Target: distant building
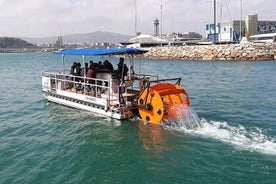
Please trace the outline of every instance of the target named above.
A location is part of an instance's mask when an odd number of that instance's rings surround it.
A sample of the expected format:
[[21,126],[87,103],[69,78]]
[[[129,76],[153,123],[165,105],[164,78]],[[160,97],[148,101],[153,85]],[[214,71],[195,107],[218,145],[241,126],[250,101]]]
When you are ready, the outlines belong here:
[[62,36],[59,36],[56,42],[55,41],[55,46],[59,48],[62,48],[63,46],[63,40]]
[[264,20],[260,21],[258,20],[258,16],[256,13],[255,15],[251,15],[247,16],[247,18],[248,26],[247,24],[248,30],[248,36],[259,34],[265,34],[272,33],[276,33],[276,21]]
[[197,42],[201,40],[203,36],[198,33],[192,32],[180,33],[162,34],[162,38],[159,32],[159,20],[156,18],[154,21],[154,33],[153,35],[149,34],[143,34],[139,33],[136,37],[132,38],[127,42],[121,42],[122,45],[129,47],[146,47],[163,46],[167,45],[174,46],[182,46],[189,42],[189,44]]
[[[216,41],[221,42],[236,42],[240,41],[243,35],[247,37],[248,38],[252,35],[270,33],[276,32],[276,21],[260,21],[258,20],[258,16],[259,15],[255,14],[253,15],[249,15],[247,16],[245,21],[243,20],[236,20],[218,23],[217,23],[215,27],[216,31]],[[214,24],[207,24],[206,27],[206,37],[208,41],[214,41]]]

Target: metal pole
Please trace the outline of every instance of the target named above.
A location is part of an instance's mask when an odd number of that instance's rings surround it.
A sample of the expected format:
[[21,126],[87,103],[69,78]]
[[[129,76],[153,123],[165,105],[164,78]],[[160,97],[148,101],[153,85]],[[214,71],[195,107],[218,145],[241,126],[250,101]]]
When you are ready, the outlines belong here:
[[240,12],[240,17],[241,15],[240,20],[240,42],[242,39],[242,35],[243,37],[242,30],[242,0],[240,2],[240,9],[241,7]]
[[135,35],[137,35],[137,5],[136,0],[135,1]]
[[86,74],[85,61],[85,57],[86,56],[82,55],[83,65],[83,76],[81,76],[83,80],[83,84],[84,86],[83,87],[84,91],[83,91],[85,95],[86,93],[86,85],[85,87],[86,79]]
[[65,64],[64,59],[65,61],[65,56],[66,55],[62,54],[62,58],[63,68],[63,74],[65,74]]
[[[62,74],[63,77],[62,77],[63,83],[64,84],[63,86],[65,90],[65,55],[64,54],[62,54],[63,72]],[[56,83],[56,89],[57,89],[57,83]],[[58,82],[56,81],[56,82]]]
[[161,22],[160,26],[161,24],[160,28],[160,32],[161,44],[161,48],[162,46],[162,5],[160,6],[161,10]]
[[216,42],[216,0],[214,0],[214,45]]
[[83,59],[82,63],[83,61],[83,67],[84,73],[83,77],[86,77],[86,71],[87,73],[85,66],[85,57],[86,56],[82,55],[82,61]]

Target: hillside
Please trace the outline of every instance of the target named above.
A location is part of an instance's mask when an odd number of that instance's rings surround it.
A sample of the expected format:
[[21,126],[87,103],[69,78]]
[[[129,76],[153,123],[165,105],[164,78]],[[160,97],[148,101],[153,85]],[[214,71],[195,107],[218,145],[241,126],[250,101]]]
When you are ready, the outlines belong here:
[[0,48],[21,48],[33,46],[33,44],[29,43],[26,41],[19,38],[7,37],[0,37]]
[[[61,36],[63,37],[63,42],[64,44],[73,43],[88,43],[88,44],[100,42],[116,43],[128,41],[131,38],[135,36],[131,35],[125,35],[116,33],[108,32],[97,31],[95,32],[80,34],[73,34]],[[58,36],[54,36],[56,37],[43,37],[39,38],[31,37],[24,37],[21,39],[27,40],[27,41],[35,44],[36,43],[44,44],[49,43],[54,43],[57,39]]]

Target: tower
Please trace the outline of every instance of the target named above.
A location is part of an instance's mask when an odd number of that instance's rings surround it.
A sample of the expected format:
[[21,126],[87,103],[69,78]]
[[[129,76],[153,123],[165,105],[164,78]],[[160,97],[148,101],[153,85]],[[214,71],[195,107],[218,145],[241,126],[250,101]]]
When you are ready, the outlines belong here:
[[154,22],[154,36],[159,36],[159,20],[156,18]]

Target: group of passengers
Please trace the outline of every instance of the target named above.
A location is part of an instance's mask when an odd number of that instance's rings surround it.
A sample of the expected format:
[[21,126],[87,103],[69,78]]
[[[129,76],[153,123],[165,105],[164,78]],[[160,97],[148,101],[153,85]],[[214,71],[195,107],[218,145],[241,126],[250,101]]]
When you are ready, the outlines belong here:
[[113,66],[108,60],[105,60],[103,64],[102,63],[100,60],[98,63],[94,63],[91,59],[90,64],[89,68],[88,66],[88,62],[87,64],[86,62],[84,67],[81,67],[81,64],[78,62],[74,62],[72,66],[71,67],[70,74],[75,76],[86,77],[84,76],[91,78],[95,78],[96,76],[97,71],[100,72],[112,72],[114,71]]
[[[84,67],[81,67],[81,64],[78,62],[74,62],[72,66],[71,67],[70,74],[74,76],[75,76],[74,79],[76,82],[83,82],[84,80],[83,76],[88,78],[88,83],[91,84],[95,84],[95,80],[91,79],[92,78],[96,78],[96,74],[99,73],[111,73],[113,78],[124,81],[124,79],[127,74],[129,70],[127,66],[124,62],[124,58],[120,58],[119,61],[117,70],[114,70],[114,68],[112,64],[107,60],[106,59],[103,63],[100,61],[97,63],[92,60],[90,60],[90,64],[88,68],[88,62],[87,64],[86,62]],[[99,82],[98,80],[97,85],[102,85],[100,81]],[[131,70],[132,72],[132,67]]]
[[127,66],[124,62],[124,58],[120,58],[117,70],[114,70],[113,65],[107,60],[106,60],[102,63],[100,60],[98,63],[94,63],[91,59],[90,64],[89,68],[88,66],[88,62],[87,64],[86,62],[84,67],[81,67],[81,64],[78,62],[74,62],[72,66],[71,67],[70,74],[76,76],[76,80],[79,81],[81,80],[81,77],[96,78],[96,74],[99,72],[106,72],[111,73],[114,78],[123,79],[127,74],[129,70]]

